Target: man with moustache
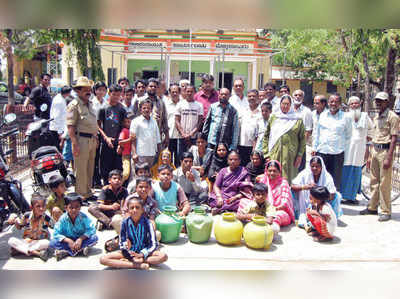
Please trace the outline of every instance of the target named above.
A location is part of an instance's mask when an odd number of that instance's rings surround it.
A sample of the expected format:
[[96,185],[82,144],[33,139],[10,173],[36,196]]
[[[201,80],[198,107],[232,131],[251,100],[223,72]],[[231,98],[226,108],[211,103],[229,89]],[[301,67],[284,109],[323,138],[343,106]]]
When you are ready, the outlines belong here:
[[342,203],[349,204],[358,204],[356,197],[361,185],[362,173],[362,166],[369,155],[369,151],[366,145],[368,137],[368,131],[373,128],[373,123],[366,112],[361,112],[361,103],[359,97],[353,96],[348,99],[348,104],[350,108],[348,115],[351,119],[352,123],[352,135],[348,150],[345,154],[341,185],[340,191],[342,195],[343,199]]
[[216,149],[219,143],[224,143],[228,145],[229,151],[236,150],[237,148],[239,136],[239,125],[238,114],[235,108],[229,104],[230,92],[227,88],[222,88],[219,93],[219,102],[212,104],[208,112],[203,128],[203,134],[208,137],[208,147],[213,150]]
[[204,118],[206,117],[211,104],[218,102],[218,93],[214,88],[214,77],[210,74],[206,74],[202,76],[202,86],[201,84],[202,89],[198,92],[195,94],[194,98],[195,100],[203,105],[203,114]]
[[66,119],[68,131],[71,140],[74,159],[74,167],[76,182],[75,191],[86,199],[83,202],[87,204],[87,200],[95,199],[91,190],[94,168],[94,164],[96,152],[98,127],[96,113],[90,100],[92,85],[87,77],[79,77],[75,85],[73,86],[77,96],[67,107],[67,115]]
[[344,112],[339,109],[341,105],[341,98],[340,94],[336,93],[329,97],[328,103],[329,109],[321,113],[319,120],[315,129],[315,136],[312,147],[312,154],[322,157],[326,166],[327,171],[332,175],[336,188],[339,189],[341,181],[342,171],[344,160],[344,154],[348,149],[351,137],[352,127],[351,120]]
[[389,109],[389,95],[385,92],[378,92],[374,99],[378,110],[378,115],[373,118],[373,127],[371,135],[372,139],[372,145],[366,167],[370,168],[370,186],[372,195],[367,208],[359,213],[363,215],[371,214],[378,215],[378,206],[380,206],[380,215],[377,221],[388,221],[391,217],[391,201],[392,177],[393,155],[396,144],[399,125],[399,118],[394,112]]

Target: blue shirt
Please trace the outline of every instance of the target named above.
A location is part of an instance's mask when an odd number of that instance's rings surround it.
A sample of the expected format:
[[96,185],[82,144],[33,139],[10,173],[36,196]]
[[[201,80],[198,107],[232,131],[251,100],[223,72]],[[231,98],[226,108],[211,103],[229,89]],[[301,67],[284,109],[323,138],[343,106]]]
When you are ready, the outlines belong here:
[[96,234],[96,229],[94,224],[90,218],[85,214],[80,211],[75,220],[75,223],[73,224],[69,215],[65,213],[61,216],[59,220],[55,225],[53,238],[60,242],[64,240],[62,239],[69,238],[75,240],[84,235],[88,238]]
[[[121,225],[120,240],[120,247],[121,251],[125,252],[124,257],[128,251],[132,251],[136,253],[143,253],[144,259],[146,259],[151,253],[155,251],[158,245],[157,243],[155,231],[153,226],[149,219],[142,215],[137,225],[136,226],[134,222],[131,217],[128,217],[123,220]],[[127,241],[130,240],[130,248]]]
[[[219,102],[211,105],[207,117],[208,119],[210,116],[210,124],[208,132],[208,143],[215,145],[217,145],[217,135],[222,133],[218,131],[221,121],[225,122],[225,124],[222,124],[221,129],[228,124],[228,123],[232,121],[226,118],[223,119],[223,114],[224,110],[221,104]],[[229,148],[229,151],[236,150],[238,142],[239,136],[239,125],[238,114],[234,112],[234,118],[232,122],[233,126],[232,131],[232,139],[231,144],[228,144]],[[225,109],[235,109],[229,103]]]
[[327,154],[335,155],[347,151],[351,138],[352,128],[352,124],[351,120],[343,111],[339,111],[333,116],[329,110],[326,110],[321,113],[319,120],[316,125],[315,132],[315,137],[313,140],[313,150],[320,153]]

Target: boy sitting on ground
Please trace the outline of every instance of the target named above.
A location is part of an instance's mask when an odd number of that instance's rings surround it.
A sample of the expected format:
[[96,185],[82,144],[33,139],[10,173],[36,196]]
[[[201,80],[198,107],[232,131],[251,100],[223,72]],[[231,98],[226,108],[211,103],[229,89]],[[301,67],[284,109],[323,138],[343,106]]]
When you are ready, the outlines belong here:
[[253,199],[249,199],[245,197],[240,201],[238,210],[236,218],[244,222],[250,222],[254,216],[262,216],[266,217],[266,221],[271,227],[275,234],[280,231],[280,227],[278,219],[276,219],[276,210],[274,206],[270,204],[267,198],[268,188],[265,184],[261,183],[256,183],[252,190]]
[[71,256],[75,256],[81,252],[84,256],[88,256],[90,247],[94,246],[97,243],[98,239],[95,226],[92,220],[85,214],[80,211],[82,204],[82,197],[76,193],[70,193],[65,196],[66,208],[67,213],[63,214],[55,225],[53,238],[50,242],[49,246],[55,250],[55,254],[58,261],[69,255]]
[[67,189],[64,178],[60,175],[52,175],[49,180],[49,186],[52,192],[47,199],[47,203],[46,208],[49,213],[56,223],[65,211],[65,203],[64,196]]
[[18,219],[16,216],[9,219],[9,224],[15,224],[16,229],[24,229],[22,240],[21,238],[11,237],[8,242],[12,256],[22,253],[28,256],[37,256],[44,261],[47,261],[50,255],[48,250],[49,244],[50,234],[48,230],[49,227],[53,227],[53,220],[45,212],[46,208],[46,199],[40,196],[34,194],[31,199],[32,211],[28,212],[23,215],[22,219]]
[[121,202],[127,197],[128,193],[126,189],[122,185],[122,174],[120,170],[112,170],[109,174],[109,185],[106,185],[102,190],[99,196],[97,203],[91,205],[88,210],[97,220],[97,230],[100,231],[106,228],[110,228],[112,224],[112,217],[116,215],[121,213]]
[[190,212],[191,208],[190,204],[186,196],[184,191],[181,186],[172,180],[173,176],[173,172],[172,168],[168,165],[162,164],[158,169],[158,173],[159,181],[153,182],[152,186],[154,193],[154,197],[158,203],[158,207],[162,212],[166,206],[173,206],[177,207],[179,217],[180,216],[186,216]]
[[137,198],[131,198],[128,203],[129,217],[123,219],[120,236],[120,251],[111,253],[100,258],[100,263],[106,266],[116,268],[126,268],[149,269],[149,265],[155,265],[163,263],[167,260],[167,254],[157,250],[158,245],[154,228],[150,221],[144,214],[143,204],[141,200]]

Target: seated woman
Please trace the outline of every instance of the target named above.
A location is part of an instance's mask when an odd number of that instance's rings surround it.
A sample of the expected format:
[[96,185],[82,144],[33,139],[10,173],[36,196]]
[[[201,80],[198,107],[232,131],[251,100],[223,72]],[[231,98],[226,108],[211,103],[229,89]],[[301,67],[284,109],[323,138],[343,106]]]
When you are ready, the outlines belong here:
[[205,158],[204,159],[204,163],[202,167],[204,169],[204,173],[207,177],[210,182],[213,183],[215,182],[218,172],[222,169],[228,166],[227,160],[228,156],[228,147],[225,143],[220,143],[217,147],[215,152],[213,151],[209,152]]
[[200,172],[201,176],[205,175],[204,174],[204,170],[201,166],[205,163],[205,158],[213,151],[209,148],[207,148],[207,136],[203,135],[202,133],[198,133],[196,137],[196,145],[190,146],[192,147],[188,150],[193,154],[193,168]]
[[232,151],[228,156],[228,167],[221,169],[218,174],[214,185],[213,192],[210,194],[209,205],[212,209],[212,214],[215,215],[227,211],[232,211],[236,212],[238,208],[240,200],[245,196],[247,197],[251,197],[251,187],[252,185],[246,168],[240,166],[240,156],[236,151]]
[[295,221],[294,209],[293,207],[292,196],[289,184],[287,180],[282,177],[282,169],[281,165],[278,161],[272,160],[266,164],[265,172],[264,175],[258,176],[256,181],[266,184],[268,188],[268,201],[275,207],[276,211],[276,217],[279,221],[280,226],[286,226],[290,224]]
[[253,183],[254,183],[258,175],[262,175],[264,173],[265,167],[265,162],[262,153],[257,151],[253,151],[250,157],[251,161],[247,164],[246,168],[250,176],[252,184]]
[[169,165],[174,171],[176,168],[172,162],[172,155],[170,151],[169,151],[167,147],[166,149],[162,150],[160,154],[159,155],[158,161],[151,169],[152,180],[157,180],[158,178],[158,168],[162,165]]
[[341,196],[336,190],[332,176],[329,173],[326,169],[323,159],[319,156],[313,156],[305,169],[297,175],[293,182],[291,187],[294,195],[294,199],[296,210],[296,214],[298,214],[298,226],[303,227],[306,223],[306,211],[309,206],[310,208],[310,189],[316,186],[322,186],[327,188],[330,194],[330,198],[329,202],[338,218],[343,214],[340,206]]

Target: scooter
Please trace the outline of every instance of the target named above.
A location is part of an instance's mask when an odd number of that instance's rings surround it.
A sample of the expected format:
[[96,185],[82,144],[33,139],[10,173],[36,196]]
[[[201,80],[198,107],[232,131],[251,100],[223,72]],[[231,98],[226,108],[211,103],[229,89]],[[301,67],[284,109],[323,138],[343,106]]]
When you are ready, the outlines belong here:
[[[30,210],[30,205],[26,200],[22,192],[22,188],[21,183],[17,180],[9,176],[7,178],[6,176],[9,171],[9,166],[7,165],[5,157],[13,153],[12,149],[5,151],[4,153],[2,143],[0,143],[0,231],[2,231],[4,222],[6,221],[11,213],[22,214]],[[0,134],[0,141],[10,136],[17,135],[19,132],[18,127],[9,131]],[[0,125],[1,129],[5,124],[8,125],[15,121],[16,117],[15,114],[7,114],[4,118],[4,122]]]
[[[48,185],[50,178],[56,174],[63,176],[66,182],[66,186],[69,187],[75,184],[75,176],[69,171],[64,163],[63,157],[62,155],[55,145],[57,141],[54,140],[54,136],[49,129],[49,124],[53,119],[46,120],[40,119],[29,124],[26,132],[26,136],[25,140],[28,146],[28,153],[31,160],[31,166],[32,186],[34,191],[46,195],[50,192]],[[48,105],[44,104],[39,108],[43,111],[46,111]]]

